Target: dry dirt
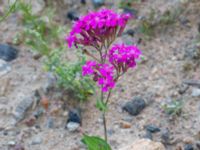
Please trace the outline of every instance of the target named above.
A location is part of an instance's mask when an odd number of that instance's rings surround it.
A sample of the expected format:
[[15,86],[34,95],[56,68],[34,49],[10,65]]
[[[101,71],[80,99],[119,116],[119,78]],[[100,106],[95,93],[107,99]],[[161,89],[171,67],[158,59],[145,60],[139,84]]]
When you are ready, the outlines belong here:
[[[186,49],[191,46],[197,40],[199,35],[197,26],[200,21],[200,0],[193,0],[185,4],[180,0],[148,0],[137,6],[139,16],[148,16],[151,8],[163,12],[169,9],[175,9],[180,6],[185,9],[180,16],[189,20],[187,25],[181,23],[177,17],[176,23],[162,28],[156,29],[150,40],[144,39],[139,46],[146,60],[138,65],[137,69],[130,71],[122,78],[113,92],[107,117],[109,134],[109,140],[112,147],[115,150],[128,145],[137,139],[141,138],[145,133],[144,126],[148,124],[153,124],[158,126],[161,130],[168,128],[170,132],[171,139],[170,144],[165,145],[167,150],[175,150],[178,145],[184,145],[184,139],[192,139],[193,145],[200,140],[200,97],[193,97],[191,93],[196,88],[191,86],[184,94],[179,94],[179,90],[184,80],[189,79],[200,80],[200,70],[198,60],[194,60],[185,56]],[[28,127],[22,122],[15,126],[13,125],[15,122],[13,116],[16,107],[23,98],[31,94],[34,90],[39,88],[47,82],[46,78],[47,74],[42,70],[42,60],[34,60],[32,52],[25,45],[18,45],[19,53],[18,58],[10,63],[13,70],[0,78],[0,149],[3,150],[11,149],[8,145],[10,141],[20,142],[27,150],[80,150],[85,149],[83,145],[80,141],[82,136],[79,132],[72,133],[64,128],[67,118],[64,116],[62,111],[52,115],[56,126],[52,129],[47,128],[46,125],[48,118],[48,114],[44,114],[36,123],[41,128],[32,127]],[[82,130],[92,135],[103,135],[103,131],[100,113],[96,110],[94,98],[82,105],[83,113],[83,119]],[[4,22],[0,24],[0,43],[10,42],[12,38],[21,28],[17,23],[15,16],[13,15]],[[122,111],[123,104],[138,94],[145,99],[149,105],[136,117],[132,117],[127,113]],[[161,105],[171,99],[180,100],[184,102],[183,110],[182,114],[174,119],[164,113]],[[130,119],[131,127],[125,130],[119,126],[122,120]],[[59,106],[59,99],[54,98],[60,93],[51,93],[50,100],[51,105],[55,104]],[[153,140],[157,141],[161,141],[161,132],[154,134]],[[33,140],[39,137],[42,141],[40,144],[32,145]],[[184,70],[184,66],[191,63],[192,69],[188,70]],[[27,119],[33,111],[39,106],[35,106],[26,117]],[[142,37],[142,34],[136,34],[134,38]],[[127,28],[132,28],[135,26],[130,23]],[[115,2],[114,8],[117,9],[117,2]],[[5,131],[8,131],[8,135],[4,135]],[[88,8],[82,8],[84,12]],[[0,8],[2,9],[3,5]]]

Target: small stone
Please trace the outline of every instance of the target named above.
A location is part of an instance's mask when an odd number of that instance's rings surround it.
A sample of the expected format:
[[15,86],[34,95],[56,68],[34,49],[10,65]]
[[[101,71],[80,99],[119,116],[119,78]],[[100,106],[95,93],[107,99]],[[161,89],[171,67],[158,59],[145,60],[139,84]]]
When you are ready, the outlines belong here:
[[152,141],[148,139],[141,139],[134,141],[133,144],[130,145],[120,149],[118,150],[165,150],[165,148],[163,144],[161,143]]
[[183,149],[181,144],[177,144],[175,150],[183,150]]
[[123,121],[120,123],[120,127],[124,129],[126,129],[131,128],[131,124],[128,122]]
[[0,59],[0,77],[10,72],[11,71],[11,67],[8,63],[3,60]]
[[184,94],[189,88],[189,86],[185,84],[181,84],[178,91],[180,95],[181,94]]
[[81,111],[78,107],[78,109],[73,109],[69,111],[68,118],[67,122],[73,122],[81,124],[82,120],[81,122],[82,118],[81,120]]
[[52,117],[49,117],[47,120],[47,126],[46,124],[47,128],[53,128],[54,126],[54,122]]
[[125,33],[133,37],[134,37],[135,31],[132,29],[130,29],[125,32]]
[[194,143],[194,139],[191,137],[185,137],[183,140],[184,143],[187,144],[193,144]]
[[86,4],[86,0],[81,0],[81,4]]
[[146,132],[146,133],[143,137],[143,138],[153,140],[153,137],[151,132],[147,131]]
[[20,120],[24,119],[25,116],[27,111],[29,110],[33,103],[33,98],[31,97],[25,97],[27,98],[23,98],[25,99],[23,100],[18,104],[16,108],[15,113],[14,115],[17,122],[22,121]]
[[33,145],[38,145],[42,143],[42,138],[38,136],[36,137],[34,137],[31,143]]
[[68,111],[64,111],[66,112],[63,112],[63,116],[66,117],[68,116]]
[[95,8],[97,8],[103,6],[105,4],[105,0],[92,0],[92,2]]
[[161,129],[156,126],[152,124],[147,125],[145,126],[146,130],[152,133],[155,133],[161,131],[159,130]]
[[122,109],[125,111],[126,111],[131,115],[135,116],[137,115],[145,108],[146,104],[144,100],[145,99],[143,99],[140,97],[136,97],[131,101],[127,102],[123,107]]
[[137,13],[138,13],[136,9],[130,8],[125,7],[123,11],[124,13],[129,14],[132,16],[137,17]]
[[72,21],[76,21],[80,19],[79,18],[76,11],[72,10],[68,12],[67,13],[67,18]]
[[197,149],[198,147],[198,150],[200,150],[200,141],[197,141],[196,144]]
[[192,91],[192,96],[195,97],[200,97],[200,89],[198,88],[194,88]]
[[65,128],[72,132],[77,131],[79,129],[80,125],[79,123],[73,122],[68,122]]
[[18,50],[11,46],[6,44],[0,44],[0,59],[2,59],[6,61],[11,61],[17,58],[18,52]]
[[184,150],[194,150],[193,145],[189,144],[187,144],[184,146]]
[[37,119],[44,113],[44,109],[40,107],[38,110],[33,113],[33,116]]
[[198,23],[198,31],[200,34],[200,23]]
[[29,118],[24,121],[25,124],[29,127],[35,126],[34,125],[36,121],[36,118],[33,116]]
[[15,146],[16,144],[16,142],[14,141],[9,141],[8,144],[10,146]]
[[163,143],[169,143],[170,137],[170,132],[168,128],[161,130],[161,138]]

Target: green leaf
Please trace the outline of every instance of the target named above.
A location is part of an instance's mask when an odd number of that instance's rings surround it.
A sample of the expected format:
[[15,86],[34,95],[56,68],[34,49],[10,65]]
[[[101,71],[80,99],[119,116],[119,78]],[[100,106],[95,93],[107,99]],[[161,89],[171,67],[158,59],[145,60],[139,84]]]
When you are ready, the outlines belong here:
[[106,104],[100,100],[97,100],[96,103],[96,109],[97,107],[100,111],[104,111],[104,112],[108,109]]
[[112,150],[109,144],[104,140],[99,137],[95,136],[89,136],[84,134],[84,136],[82,140],[82,142],[86,145],[88,150]]

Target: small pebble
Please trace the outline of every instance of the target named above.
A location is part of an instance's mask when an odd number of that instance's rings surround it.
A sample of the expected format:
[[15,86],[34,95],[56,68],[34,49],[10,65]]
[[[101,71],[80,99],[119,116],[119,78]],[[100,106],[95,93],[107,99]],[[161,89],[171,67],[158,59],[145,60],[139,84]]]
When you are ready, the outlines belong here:
[[49,117],[47,120],[47,126],[46,124],[47,128],[53,128],[54,126],[54,121],[52,117]]
[[11,71],[11,67],[8,63],[3,60],[0,59],[0,77],[10,72]]
[[191,137],[185,137],[183,140],[184,143],[187,144],[193,144],[194,143],[194,139]]
[[67,122],[75,122],[81,124],[82,120],[81,122],[82,118],[81,120],[81,110],[79,109],[73,109],[69,111],[68,116]]
[[86,0],[81,0],[81,4],[86,4]]
[[145,126],[146,130],[152,133],[155,133],[160,131],[160,128],[152,124],[147,125]]
[[187,144],[184,146],[184,150],[194,150],[193,145],[189,144]]
[[132,128],[131,127],[131,123],[123,121],[120,123],[120,127],[124,129]]
[[10,146],[15,146],[16,144],[16,142],[14,141],[9,141],[8,144]]
[[127,102],[123,107],[122,109],[125,111],[126,111],[131,115],[135,116],[139,114],[146,106],[146,104],[143,98],[139,97],[135,97],[132,101]]
[[32,142],[31,144],[34,145],[38,145],[42,143],[42,138],[38,136],[39,137],[35,137]]
[[11,46],[6,44],[0,44],[0,59],[2,59],[6,61],[11,61],[17,58],[18,52],[18,50]]
[[198,88],[194,88],[192,91],[192,96],[195,97],[200,97],[200,89]]
[[80,126],[80,124],[75,122],[68,122],[65,128],[66,129],[67,129],[72,132],[77,131],[78,131],[78,130]]
[[67,18],[71,20],[71,21],[75,21],[79,20],[79,18],[76,11],[72,10],[68,12],[67,13]]
[[92,0],[92,2],[95,8],[97,8],[103,6],[105,4],[105,0]]
[[161,134],[162,142],[164,143],[168,143],[170,139],[170,132],[168,128],[161,130]]

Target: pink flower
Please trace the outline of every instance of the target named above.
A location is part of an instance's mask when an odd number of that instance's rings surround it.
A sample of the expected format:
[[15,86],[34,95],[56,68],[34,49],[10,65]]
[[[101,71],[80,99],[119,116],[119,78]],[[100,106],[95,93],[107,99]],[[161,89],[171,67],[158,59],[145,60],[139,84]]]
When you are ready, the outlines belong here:
[[86,63],[82,68],[82,74],[83,76],[90,75],[94,73],[94,68],[96,67],[97,63],[94,61],[87,61]]
[[115,44],[109,51],[109,62],[116,68],[118,72],[125,72],[129,69],[127,68],[132,68],[136,66],[136,59],[138,59],[141,54],[141,52],[136,46],[120,44]]
[[112,65],[106,64],[98,64],[94,61],[88,61],[82,68],[82,72],[83,76],[88,75],[93,75],[93,77],[94,81],[98,83],[98,85],[102,87],[101,91],[106,92],[111,89],[114,88],[115,84],[114,77],[114,67]]
[[[124,29],[127,23],[130,18],[130,14],[118,14],[113,11],[114,10],[106,9],[101,9],[100,11],[96,12],[91,12],[89,13],[85,16],[80,17],[80,19],[75,22],[68,38],[66,38],[69,46],[70,47],[74,44],[80,44],[86,46],[93,46],[99,44],[104,44],[104,42],[112,37],[120,34]],[[120,33],[115,33],[118,31],[118,27],[120,29]]]

